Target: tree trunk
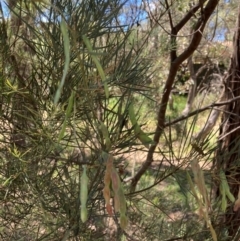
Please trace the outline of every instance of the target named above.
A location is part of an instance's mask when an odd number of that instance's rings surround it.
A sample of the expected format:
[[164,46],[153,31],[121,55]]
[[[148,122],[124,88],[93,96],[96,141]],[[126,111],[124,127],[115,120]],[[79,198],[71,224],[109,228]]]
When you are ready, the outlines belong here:
[[179,32],[188,22],[201,7],[201,1],[187,12],[185,16],[174,26],[171,19],[171,13],[169,10],[169,15],[170,21],[172,25],[171,36],[171,43],[173,47],[170,52],[170,62],[169,73],[165,84],[161,101],[160,107],[158,111],[157,124],[155,132],[153,139],[154,143],[150,147],[148,151],[147,157],[140,168],[136,174],[133,178],[131,184],[131,191],[134,192],[136,188],[138,182],[142,176],[148,169],[151,165],[154,160],[153,157],[155,150],[157,147],[165,126],[165,118],[167,106],[172,87],[178,70],[181,64],[192,55],[199,45],[202,38],[202,34],[208,20],[212,14],[218,4],[219,0],[209,0],[204,8],[201,12],[201,16],[198,20],[194,27],[194,33],[188,46],[183,52],[177,55],[177,36]]
[[[230,104],[225,107],[225,111],[223,115],[221,133],[219,140],[219,149],[217,152],[216,165],[218,169],[222,168],[224,170],[227,177],[230,188],[230,190],[237,200],[240,184],[240,149],[239,151],[240,143],[240,99]],[[233,43],[233,52],[226,82],[226,87],[225,89],[227,98],[229,99],[240,96],[240,7],[238,11],[238,16],[234,38]],[[229,235],[232,241],[235,235],[236,237],[240,224],[240,211],[239,209],[234,213],[231,206],[227,211],[225,217],[225,221],[224,225],[228,230]]]

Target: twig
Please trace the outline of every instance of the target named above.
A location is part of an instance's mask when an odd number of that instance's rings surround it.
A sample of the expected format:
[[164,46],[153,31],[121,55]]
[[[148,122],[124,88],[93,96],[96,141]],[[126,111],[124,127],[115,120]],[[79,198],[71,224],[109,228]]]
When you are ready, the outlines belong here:
[[239,127],[237,127],[229,132],[222,136],[220,136],[218,140],[222,140],[223,139],[230,134],[234,132],[238,129],[240,129],[240,125]]
[[189,113],[189,114],[185,116],[181,116],[178,118],[172,121],[165,124],[164,127],[168,127],[179,122],[189,118],[190,117],[200,113],[209,109],[211,109],[217,106],[221,106],[231,104],[229,103],[237,102],[235,101],[240,100],[240,96],[233,98],[227,101],[217,102],[218,103],[213,103],[205,107],[201,108]]

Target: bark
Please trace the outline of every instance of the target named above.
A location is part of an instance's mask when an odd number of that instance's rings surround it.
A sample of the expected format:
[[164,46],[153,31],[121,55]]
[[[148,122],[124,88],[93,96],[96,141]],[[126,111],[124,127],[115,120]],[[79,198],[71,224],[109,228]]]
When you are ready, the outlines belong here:
[[[218,169],[222,168],[224,170],[227,177],[231,192],[235,196],[236,200],[238,196],[240,176],[240,166],[239,162],[240,154],[239,150],[240,142],[240,100],[238,99],[233,103],[227,104],[222,120],[222,124],[221,133],[219,144],[219,149],[216,154],[216,165]],[[229,100],[231,98],[236,98],[240,97],[240,7],[238,11],[238,16],[234,38],[233,43],[233,52],[231,60],[230,67],[228,71],[228,77],[226,83],[226,94]],[[229,236],[231,236],[232,240],[237,233],[239,228],[240,222],[240,211],[239,209],[234,213],[231,206],[227,211],[225,218],[224,226],[228,228]]]
[[[161,101],[157,119],[157,124],[153,140],[155,142],[149,147],[147,158],[133,178],[131,184],[131,191],[134,191],[138,182],[143,174],[144,174],[151,165],[153,161],[153,155],[158,144],[164,128],[165,126],[165,118],[166,110],[172,86],[178,70],[180,66],[186,59],[190,57],[197,48],[201,40],[204,29],[207,22],[217,5],[220,0],[209,0],[206,5],[201,12],[201,16],[198,20],[195,26],[194,30],[195,30],[187,49],[177,56],[176,48],[173,48],[170,53],[171,60],[169,72],[164,89]],[[176,46],[176,38],[178,33],[194,15],[201,6],[200,2],[192,8],[179,22],[175,27],[172,23],[171,15],[169,14],[170,23],[172,27],[171,34],[171,42],[172,46]]]

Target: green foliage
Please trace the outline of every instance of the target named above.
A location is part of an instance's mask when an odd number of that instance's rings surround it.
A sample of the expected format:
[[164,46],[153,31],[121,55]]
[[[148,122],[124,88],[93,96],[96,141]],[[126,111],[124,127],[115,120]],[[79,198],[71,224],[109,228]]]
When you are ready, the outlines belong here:
[[[1,228],[3,237],[20,229],[24,230],[22,237],[33,240],[69,240],[79,237],[83,240],[99,240],[107,227],[107,215],[104,210],[104,201],[100,187],[103,183],[104,160],[101,154],[105,151],[115,154],[126,152],[125,148],[133,146],[137,139],[133,127],[129,127],[123,123],[128,117],[128,107],[133,96],[138,96],[145,92],[149,66],[134,51],[134,45],[128,45],[131,31],[117,23],[116,19],[122,6],[119,1],[70,1],[61,0],[50,3],[30,1],[16,1],[13,5],[9,3],[10,19],[2,15],[5,25],[1,30],[1,40],[5,45],[0,47],[7,52],[1,55],[1,78],[3,83],[1,97],[3,102],[1,120],[1,195],[0,199],[3,208],[0,214]],[[125,211],[121,211],[121,226],[126,227]],[[8,224],[10,216],[14,226],[12,230]],[[120,197],[124,197],[123,188]]]
[[[167,107],[166,122],[152,165],[140,180],[135,193],[129,193],[130,172],[135,173],[147,156],[156,125],[156,112],[161,104],[162,93],[169,67],[168,54],[173,47],[184,48],[189,40],[189,27],[183,28],[183,34],[188,35],[177,40],[177,45],[171,43],[168,33],[169,15],[162,12],[167,2],[163,3],[159,11],[164,28],[156,27],[149,29],[145,21],[143,28],[120,25],[127,5],[118,0],[111,1],[93,0],[12,1],[7,1],[8,18],[0,3],[1,22],[0,27],[0,87],[1,91],[0,142],[0,232],[1,240],[175,240],[212,240],[209,219],[214,224],[221,240],[227,239],[228,235],[226,229],[218,229],[219,217],[230,205],[228,198],[233,202],[234,198],[226,187],[226,179],[221,188],[223,200],[210,199],[208,219],[203,219],[200,207],[205,205],[207,198],[202,198],[201,187],[210,195],[212,184],[220,176],[215,174],[212,168],[216,164],[212,161],[216,147],[218,126],[200,143],[192,143],[193,136],[208,119],[209,112],[199,113],[190,118],[168,125],[168,123],[179,117],[186,103],[186,97],[179,95],[173,95],[173,109]],[[188,1],[174,1],[171,7],[174,25],[189,9]],[[190,165],[194,161],[199,164],[199,173],[204,173],[205,182],[199,189],[199,180]],[[195,109],[201,107],[198,102],[206,104],[215,101],[215,95],[209,94],[207,99],[203,96],[196,102]],[[114,157],[111,172],[104,175],[108,155]],[[212,49],[211,56],[216,53]],[[199,10],[194,18],[200,14]]]

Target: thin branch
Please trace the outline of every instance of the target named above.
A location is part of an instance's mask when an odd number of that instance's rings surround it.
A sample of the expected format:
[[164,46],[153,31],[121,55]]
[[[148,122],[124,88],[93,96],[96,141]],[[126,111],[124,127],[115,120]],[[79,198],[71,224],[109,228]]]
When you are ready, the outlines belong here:
[[[201,17],[198,21],[195,26],[195,32],[191,41],[191,42],[188,47],[176,60],[178,62],[180,62],[180,64],[188,58],[197,48],[202,38],[202,34],[204,29],[207,22],[217,5],[219,1],[220,0],[210,0],[204,9]],[[196,31],[197,30],[199,31]]]
[[229,103],[234,103],[236,101],[240,99],[240,96],[236,97],[230,100],[226,101],[219,102],[215,103],[213,103],[205,107],[198,109],[194,111],[193,111],[186,116],[181,116],[178,118],[172,121],[165,124],[164,127],[168,127],[179,122],[189,118],[190,117],[205,111],[209,109],[211,109],[217,106],[221,106],[231,104]]
[[239,129],[240,129],[240,126],[239,126],[235,128],[229,132],[228,132],[225,134],[219,137],[218,141],[219,139],[219,141],[225,138],[225,137]]
[[[165,85],[163,94],[158,113],[157,124],[155,132],[153,139],[154,143],[149,148],[147,157],[145,161],[134,177],[131,182],[131,191],[134,192],[136,188],[138,182],[142,176],[147,170],[153,161],[153,155],[158,144],[164,128],[165,126],[165,118],[167,106],[169,99],[170,92],[180,65],[184,61],[190,56],[191,56],[198,46],[202,38],[202,33],[208,20],[216,7],[219,1],[220,0],[209,0],[205,8],[203,9],[201,18],[200,18],[195,26],[195,31],[193,35],[192,39],[187,49],[178,57],[176,55],[176,49],[172,50],[170,54],[171,56],[171,62],[168,77]],[[177,24],[178,28],[172,30],[171,41],[175,41],[177,33],[180,29],[182,25],[178,25]],[[189,19],[193,16],[192,13],[185,19],[185,24],[186,24]],[[180,22],[184,23],[182,19]]]
[[190,9],[186,14],[179,22],[175,27],[177,34],[186,24],[195,14],[199,9],[201,5],[199,3],[197,4]]

